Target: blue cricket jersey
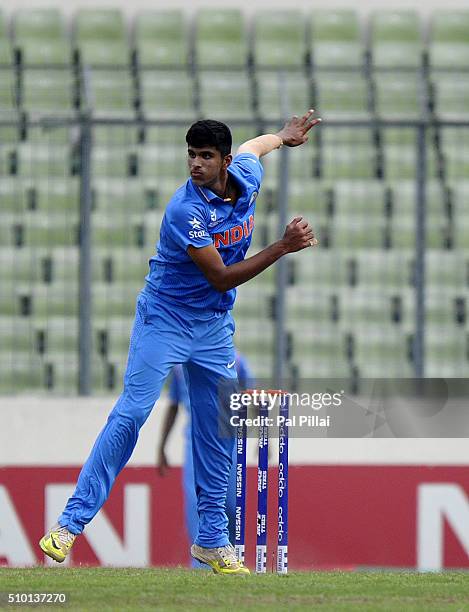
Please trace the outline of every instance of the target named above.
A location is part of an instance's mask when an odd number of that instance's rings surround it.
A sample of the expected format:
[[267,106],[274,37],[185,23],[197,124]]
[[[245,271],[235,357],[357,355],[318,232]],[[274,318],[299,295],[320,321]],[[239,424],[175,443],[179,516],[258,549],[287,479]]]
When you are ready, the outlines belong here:
[[199,248],[214,244],[227,266],[243,260],[250,245],[254,223],[255,203],[261,184],[263,173],[263,168],[258,158],[251,153],[236,155],[228,169],[230,176],[237,184],[239,196],[235,205],[225,201],[207,188],[197,186],[190,177],[175,193],[168,204],[162,222],[160,236],[156,255],[149,260],[150,270],[146,278],[146,289],[151,295],[184,307],[188,306],[202,310],[225,311],[233,308],[236,295],[236,288],[223,293],[213,288],[187,253],[187,249],[190,245]]

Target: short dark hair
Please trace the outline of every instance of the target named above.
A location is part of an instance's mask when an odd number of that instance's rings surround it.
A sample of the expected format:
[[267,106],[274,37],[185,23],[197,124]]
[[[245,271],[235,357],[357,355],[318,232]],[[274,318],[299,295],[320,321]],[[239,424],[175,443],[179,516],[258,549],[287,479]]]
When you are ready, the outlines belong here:
[[208,119],[195,122],[189,129],[186,135],[186,141],[188,145],[197,148],[201,148],[205,146],[215,147],[219,151],[223,157],[231,153],[232,141],[232,136],[230,130],[226,124],[218,121]]

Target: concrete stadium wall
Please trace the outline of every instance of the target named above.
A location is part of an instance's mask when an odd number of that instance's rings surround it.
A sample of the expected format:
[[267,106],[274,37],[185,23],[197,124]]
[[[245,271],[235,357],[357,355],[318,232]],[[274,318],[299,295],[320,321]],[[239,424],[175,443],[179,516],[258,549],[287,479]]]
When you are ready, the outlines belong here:
[[[71,14],[78,8],[119,7],[126,15],[130,16],[141,10],[160,8],[184,8],[189,14],[201,7],[214,7],[221,8],[219,0],[194,0],[190,3],[186,0],[171,0],[171,2],[158,0],[134,0],[130,3],[125,0],[102,0],[97,3],[93,0],[69,0],[65,3],[61,0],[2,0],[2,10],[8,13],[20,9],[48,7],[57,7],[67,14]],[[287,8],[298,8],[310,12],[316,8],[353,8],[364,14],[374,10],[383,9],[415,9],[424,15],[441,8],[448,9],[468,8],[467,0],[426,0],[422,2],[418,0],[390,0],[386,2],[379,0],[339,0],[335,1],[321,0],[290,0]],[[239,0],[237,5],[249,14],[256,10],[264,9],[283,8],[287,7],[284,0],[257,0],[253,2],[249,0]]]
[[[13,397],[0,397],[0,467],[43,465],[79,466],[84,462],[117,397],[70,398],[17,396]],[[349,439],[340,438],[294,438],[290,445],[291,464],[310,465],[469,465],[468,441],[464,438],[439,439],[409,438],[404,439],[372,438]],[[139,441],[129,465],[152,466],[155,462],[157,441],[160,435],[163,412],[167,404],[166,396],[161,398],[141,432]],[[171,465],[181,465],[183,453],[183,431],[185,420],[182,409],[168,445],[168,457]],[[251,466],[257,463],[255,441],[251,439],[248,455]],[[43,443],[52,433],[54,440],[54,445]],[[276,458],[275,441],[272,455]]]

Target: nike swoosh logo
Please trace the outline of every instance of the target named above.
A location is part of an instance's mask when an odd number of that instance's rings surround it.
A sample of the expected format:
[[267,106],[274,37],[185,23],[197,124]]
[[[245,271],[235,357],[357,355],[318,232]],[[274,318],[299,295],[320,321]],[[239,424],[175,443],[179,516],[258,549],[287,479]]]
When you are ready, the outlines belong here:
[[231,368],[235,365],[236,361],[235,359],[233,362],[227,364],[227,368]]
[[61,549],[60,547],[56,545],[54,538],[51,535],[50,540],[51,538],[51,542],[54,548],[58,550],[62,550]]

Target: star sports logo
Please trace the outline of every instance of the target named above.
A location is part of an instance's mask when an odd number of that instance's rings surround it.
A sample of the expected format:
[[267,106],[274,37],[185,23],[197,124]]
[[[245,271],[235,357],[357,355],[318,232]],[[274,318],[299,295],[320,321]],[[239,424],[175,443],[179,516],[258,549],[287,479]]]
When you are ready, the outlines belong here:
[[198,220],[194,217],[193,219],[189,221],[189,223],[192,227],[193,229],[189,231],[189,237],[193,239],[200,238],[208,236],[207,232],[202,228],[202,222]]
[[201,229],[201,222],[194,217],[193,219],[189,221],[189,223],[192,227],[193,229],[197,229],[197,230]]

